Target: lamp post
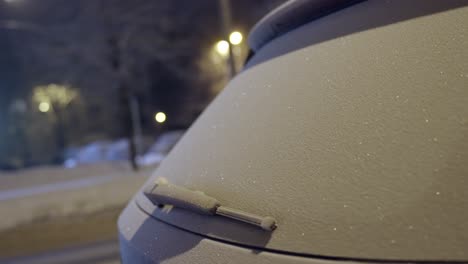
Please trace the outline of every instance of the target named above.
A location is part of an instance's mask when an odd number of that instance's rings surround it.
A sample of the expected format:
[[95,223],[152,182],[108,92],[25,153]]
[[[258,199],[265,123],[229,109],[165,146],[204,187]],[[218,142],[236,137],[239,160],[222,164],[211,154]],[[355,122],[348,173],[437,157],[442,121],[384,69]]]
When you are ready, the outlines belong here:
[[[229,30],[231,27],[231,9],[229,0],[220,0],[220,11],[222,19],[222,25],[225,39],[229,39]],[[230,72],[230,76],[231,78],[235,76],[236,72],[235,61],[233,54],[232,48],[230,42],[227,42],[228,46],[228,54],[229,52],[228,61]]]
[[228,36],[228,40],[221,40],[216,43],[214,47],[215,51],[224,59],[227,59],[227,65],[230,71],[230,77],[232,78],[237,72],[237,67],[236,60],[239,59],[239,51],[240,47],[237,47],[243,42],[243,34],[238,31],[232,31]]

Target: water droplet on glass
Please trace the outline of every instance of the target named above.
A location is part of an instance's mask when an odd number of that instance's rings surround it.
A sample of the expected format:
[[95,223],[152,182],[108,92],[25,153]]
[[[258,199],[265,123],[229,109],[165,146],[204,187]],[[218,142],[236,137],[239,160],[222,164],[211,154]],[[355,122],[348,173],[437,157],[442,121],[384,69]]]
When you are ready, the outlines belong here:
[[434,137],[433,140],[435,142],[439,141],[438,140],[438,138]]
[[438,191],[434,194],[439,195],[440,195],[440,192]]
[[335,227],[332,229],[335,231],[338,229]]

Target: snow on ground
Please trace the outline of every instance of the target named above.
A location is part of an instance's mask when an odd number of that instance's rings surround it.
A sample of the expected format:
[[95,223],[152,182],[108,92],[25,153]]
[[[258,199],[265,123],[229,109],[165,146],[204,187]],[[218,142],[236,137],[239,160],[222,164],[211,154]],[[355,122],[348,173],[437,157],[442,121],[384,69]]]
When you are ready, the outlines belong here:
[[0,231],[12,228],[18,225],[40,220],[49,220],[59,216],[66,216],[91,213],[110,208],[123,207],[142,185],[155,167],[147,167],[135,173],[124,163],[108,163],[83,166],[72,169],[66,169],[59,167],[46,167],[9,173],[0,173],[0,213],[3,217],[0,221]]

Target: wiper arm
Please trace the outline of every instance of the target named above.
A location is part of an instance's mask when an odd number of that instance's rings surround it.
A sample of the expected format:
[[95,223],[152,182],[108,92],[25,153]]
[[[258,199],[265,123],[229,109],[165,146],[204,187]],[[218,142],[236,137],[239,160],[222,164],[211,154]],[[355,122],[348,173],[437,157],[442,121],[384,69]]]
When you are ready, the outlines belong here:
[[182,208],[188,210],[201,214],[212,215],[218,215],[257,226],[265,230],[272,231],[277,227],[275,218],[268,216],[260,216],[250,213],[228,207],[222,206],[218,200],[203,193],[204,192],[190,190],[186,188],[171,184],[166,181],[161,179],[152,186],[148,186],[144,191],[144,193],[149,200],[154,204],[158,206],[171,205],[178,208]]

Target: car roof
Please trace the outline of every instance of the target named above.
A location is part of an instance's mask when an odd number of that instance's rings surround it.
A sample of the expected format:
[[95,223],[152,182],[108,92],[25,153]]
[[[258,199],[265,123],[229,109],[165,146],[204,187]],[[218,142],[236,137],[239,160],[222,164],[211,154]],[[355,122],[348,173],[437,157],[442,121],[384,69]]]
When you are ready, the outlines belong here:
[[362,0],[291,0],[281,5],[258,22],[251,31],[248,41],[250,48],[254,51],[256,51],[273,39],[311,21],[315,20],[356,3],[364,1]]

